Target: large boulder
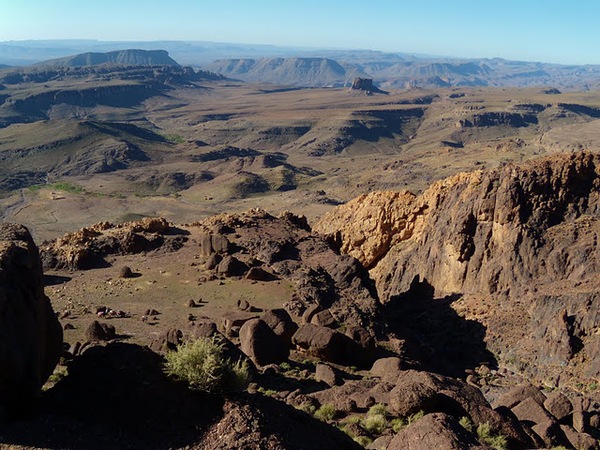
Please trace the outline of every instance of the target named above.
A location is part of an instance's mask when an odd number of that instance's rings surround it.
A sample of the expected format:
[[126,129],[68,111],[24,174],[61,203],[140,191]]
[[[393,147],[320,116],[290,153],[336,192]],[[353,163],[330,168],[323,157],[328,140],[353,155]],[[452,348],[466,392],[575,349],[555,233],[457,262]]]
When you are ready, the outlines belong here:
[[292,338],[292,343],[303,349],[308,353],[325,361],[341,364],[363,366],[365,365],[365,358],[364,351],[360,345],[345,335],[325,327],[312,324],[303,324],[296,332]]
[[283,342],[271,329],[265,322],[259,319],[254,319],[246,322],[240,329],[239,333],[241,349],[253,362],[259,366],[281,363],[287,359],[289,355],[289,349]]
[[400,431],[393,439],[386,450],[429,450],[433,449],[456,450],[468,450],[476,448],[480,445],[472,435],[463,428],[454,417],[441,413],[429,414],[420,419],[410,426]]
[[273,309],[264,313],[261,318],[287,345],[291,344],[292,337],[299,327],[292,319],[288,312],[284,309]]
[[17,414],[28,408],[39,393],[42,386],[53,371],[60,357],[62,350],[62,328],[44,291],[42,267],[38,250],[29,232],[24,226],[4,223],[0,225],[0,416]]

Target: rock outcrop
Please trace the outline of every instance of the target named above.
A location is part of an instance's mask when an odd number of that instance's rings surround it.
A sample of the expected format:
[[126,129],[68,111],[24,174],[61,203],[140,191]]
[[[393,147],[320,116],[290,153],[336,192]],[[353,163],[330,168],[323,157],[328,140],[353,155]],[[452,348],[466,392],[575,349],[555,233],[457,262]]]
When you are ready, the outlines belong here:
[[587,377],[598,378],[598,336],[592,331],[600,326],[598,286],[597,278],[600,268],[597,243],[600,232],[600,156],[587,152],[578,152],[533,161],[520,165],[507,165],[494,170],[463,173],[435,183],[420,196],[394,192],[376,192],[362,196],[328,213],[313,228],[326,236],[343,251],[356,258],[369,269],[382,302],[402,301],[403,295],[419,284],[431,286],[437,296],[456,294],[476,298],[497,299],[486,305],[484,317],[480,319],[487,328],[487,341],[492,350],[510,359],[522,360],[532,374],[541,376],[540,366],[561,373],[560,368],[575,362],[577,354]]
[[45,243],[41,246],[41,253],[44,267],[48,269],[67,269],[71,270],[84,269],[89,269],[103,264],[105,256],[113,254],[134,254],[158,249],[169,250],[176,250],[180,248],[185,237],[180,234],[163,218],[150,218],[116,225],[106,222],[102,222],[67,235],[51,242]]
[[43,274],[38,250],[28,230],[23,226],[5,223],[0,225],[0,418],[20,413],[29,408],[57,364],[62,351],[62,328],[55,315],[49,300],[44,293]]

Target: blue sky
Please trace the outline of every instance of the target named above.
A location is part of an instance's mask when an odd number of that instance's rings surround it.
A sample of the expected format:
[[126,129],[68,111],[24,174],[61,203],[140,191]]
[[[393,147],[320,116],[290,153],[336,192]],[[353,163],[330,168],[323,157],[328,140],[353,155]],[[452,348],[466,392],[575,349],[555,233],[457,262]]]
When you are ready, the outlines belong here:
[[242,0],[144,0],[0,0],[0,41],[35,39],[161,40],[191,40],[335,48],[354,48],[467,57],[492,57],[573,64],[600,64],[600,0],[545,1],[533,0],[472,1],[460,0],[382,0],[304,1]]

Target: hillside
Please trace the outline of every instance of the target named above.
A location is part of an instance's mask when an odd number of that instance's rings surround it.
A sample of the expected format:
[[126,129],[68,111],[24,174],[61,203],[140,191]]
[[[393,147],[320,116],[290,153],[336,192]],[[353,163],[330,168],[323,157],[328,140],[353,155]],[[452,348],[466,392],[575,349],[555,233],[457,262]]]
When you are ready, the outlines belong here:
[[261,59],[242,59],[218,60],[207,66],[208,70],[233,78],[249,82],[265,82],[283,85],[298,86],[341,86],[348,85],[354,77],[363,75],[357,68],[339,63],[331,59],[323,58],[265,58]]
[[128,49],[123,50],[101,53],[88,52],[71,56],[44,61],[36,64],[36,67],[52,68],[65,67],[78,67],[95,66],[105,64],[111,64],[141,66],[158,66],[162,65],[175,66],[179,65],[176,61],[169,57],[168,51],[162,50],[150,50]]

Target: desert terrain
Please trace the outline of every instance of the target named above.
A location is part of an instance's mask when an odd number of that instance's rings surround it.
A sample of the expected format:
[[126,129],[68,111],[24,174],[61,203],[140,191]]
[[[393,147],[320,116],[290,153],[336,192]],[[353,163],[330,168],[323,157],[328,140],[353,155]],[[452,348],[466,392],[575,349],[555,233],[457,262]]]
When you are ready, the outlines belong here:
[[[9,308],[5,317],[20,324],[19,330],[43,329],[49,343],[38,382],[52,374],[30,410],[0,429],[0,445],[9,448],[350,448],[393,449],[450,448],[598,448],[600,433],[598,277],[600,92],[564,91],[541,87],[415,87],[378,93],[340,87],[303,87],[233,80],[217,74],[162,62],[155,65],[50,66],[0,72],[0,201],[3,298],[30,298],[53,309],[37,315],[38,329]],[[163,357],[183,342],[212,336],[227,341],[229,356],[249,361],[254,375],[246,392],[211,395],[193,391],[163,374]]]

